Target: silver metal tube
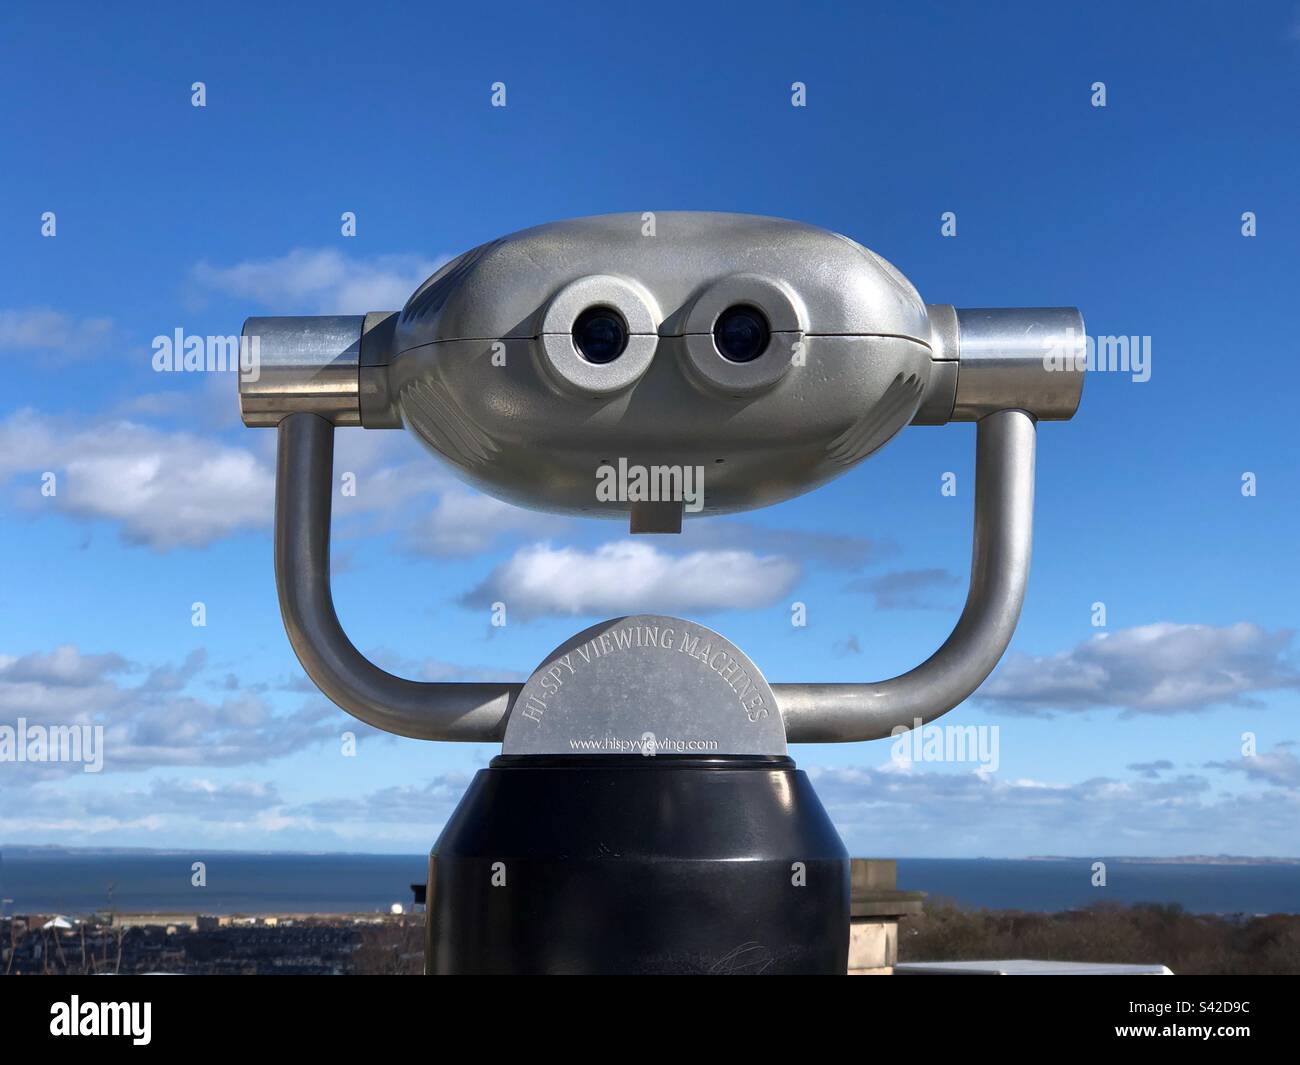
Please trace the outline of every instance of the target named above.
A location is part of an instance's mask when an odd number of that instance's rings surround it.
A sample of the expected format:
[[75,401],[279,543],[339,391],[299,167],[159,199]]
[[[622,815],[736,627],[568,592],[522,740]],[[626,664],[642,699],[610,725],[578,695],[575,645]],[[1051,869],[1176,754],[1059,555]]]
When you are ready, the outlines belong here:
[[421,739],[489,742],[502,740],[509,708],[521,685],[500,683],[432,683],[411,681],[387,673],[362,656],[341,628],[332,599],[329,560],[334,425],[316,414],[292,413],[279,422],[276,490],[275,569],[282,616],[289,640],[306,673],[327,697],[356,718],[385,731]]
[[251,427],[274,427],[285,415],[299,411],[316,414],[338,425],[361,425],[359,366],[365,316],[324,316],[320,317],[257,317],[246,320],[241,340],[252,356],[250,366],[241,367],[239,394],[244,424]]
[[955,309],[958,365],[955,397],[951,421],[977,421],[992,412],[1012,408],[1025,410],[1040,420],[1071,420],[1080,402],[1085,372],[1086,333],[1081,313],[1073,307]]
[[937,652],[917,668],[887,681],[863,684],[774,684],[772,689],[784,719],[789,742],[833,742],[871,740],[887,736],[898,726],[910,728],[938,717],[966,699],[986,679],[1004,653],[1018,622],[1026,587],[1031,555],[1036,427],[1034,417],[1021,410],[1003,410],[985,416],[978,422],[972,570],[967,600],[957,626]]

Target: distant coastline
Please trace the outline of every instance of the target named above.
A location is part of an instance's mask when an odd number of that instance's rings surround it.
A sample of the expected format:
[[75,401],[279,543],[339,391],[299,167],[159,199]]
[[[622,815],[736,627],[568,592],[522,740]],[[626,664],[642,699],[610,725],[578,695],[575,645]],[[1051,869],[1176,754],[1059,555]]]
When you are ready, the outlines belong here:
[[[409,856],[398,852],[338,851],[324,850],[318,851],[198,848],[68,846],[60,844],[22,844],[0,843],[0,859],[6,854],[40,856],[60,853],[88,856],[120,856],[217,855],[260,856],[279,858],[316,857],[357,857],[388,858]],[[1204,865],[1241,866],[1300,865],[1300,856],[1188,855],[1166,856],[1132,855],[1039,855],[1000,857],[956,857],[926,855],[898,859],[908,861],[961,861],[982,862],[1005,861],[1055,862],[1091,862],[1098,861],[1150,865]]]
[[[414,900],[412,886],[425,884],[428,867],[427,854],[310,853],[131,848],[72,848],[55,845],[12,845],[0,848],[0,893],[4,912],[75,915],[100,913],[245,915],[389,913],[396,903],[408,910]],[[1175,906],[1191,913],[1229,915],[1300,914],[1300,858],[1217,855],[1195,856],[1041,856],[1027,858],[897,859],[899,889],[925,892],[932,902],[951,901],[961,908],[1046,913],[1075,911],[1102,904]]]
[[0,857],[5,854],[46,856],[61,853],[88,856],[100,855],[109,856],[157,856],[201,854],[206,855],[227,855],[281,857],[392,857],[404,855],[387,852],[348,851],[311,851],[224,848],[199,847],[195,848],[161,847],[71,846],[59,844],[20,844],[0,843]]
[[1090,857],[1043,855],[1028,857],[1020,860],[1040,862],[1071,862],[1090,861],[1151,865],[1247,866],[1300,865],[1300,858],[1284,857],[1262,857],[1219,855],[1190,855],[1165,857],[1151,856],[1100,856]]

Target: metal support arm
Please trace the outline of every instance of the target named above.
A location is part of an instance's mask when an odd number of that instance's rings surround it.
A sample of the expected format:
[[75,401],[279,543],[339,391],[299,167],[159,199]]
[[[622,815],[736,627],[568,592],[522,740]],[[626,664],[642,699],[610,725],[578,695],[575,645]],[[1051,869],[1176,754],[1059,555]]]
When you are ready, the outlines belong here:
[[[1031,554],[1036,429],[1034,417],[1018,409],[985,415],[978,424],[972,573],[967,601],[957,625],[943,646],[921,666],[888,681],[864,684],[778,684],[772,686],[790,742],[833,742],[868,740],[889,736],[894,728],[932,720],[961,703],[987,678],[1010,642],[1023,602]],[[514,683],[420,683],[390,675],[362,656],[340,628],[330,589],[329,555],[334,426],[315,414],[295,413],[280,420],[276,496],[275,567],[282,614],[288,637],[305,671],[328,698],[359,719],[385,731],[416,738],[489,742],[501,741],[509,709],[522,687]]]
[[332,600],[329,557],[334,425],[313,413],[292,413],[278,422],[275,540],[275,571],[283,620],[291,644],[306,673],[328,698],[357,718],[384,731],[426,740],[501,741],[509,708],[521,685],[500,683],[426,683],[399,678],[378,668],[358,651],[341,628]]
[[887,736],[897,727],[913,728],[917,720],[928,722],[958,705],[976,690],[998,663],[1017,625],[1026,588],[1031,554],[1036,426],[1033,416],[1020,410],[1002,410],[986,415],[978,423],[972,572],[966,604],[954,630],[935,654],[917,668],[887,681],[862,684],[777,684],[772,686],[791,742],[833,742],[871,740]]

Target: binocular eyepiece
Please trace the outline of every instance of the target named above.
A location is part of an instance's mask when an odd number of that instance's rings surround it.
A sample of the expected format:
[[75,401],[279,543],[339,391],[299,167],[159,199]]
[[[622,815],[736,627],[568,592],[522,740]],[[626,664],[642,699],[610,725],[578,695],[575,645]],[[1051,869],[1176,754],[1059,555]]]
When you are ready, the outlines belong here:
[[751,362],[761,356],[767,348],[770,341],[770,328],[762,312],[753,306],[736,305],[725,310],[718,318],[713,329],[714,343],[720,355],[733,362],[742,363]]
[[[770,341],[770,328],[763,313],[757,308],[741,304],[727,308],[717,319],[712,331],[715,345],[719,354],[732,362],[743,363],[750,362],[762,355]],[[596,306],[584,311],[574,323],[572,334],[575,350],[588,362],[601,365],[614,361],[627,349],[628,326],[615,308]]]
[[622,355],[627,346],[628,336],[627,324],[614,308],[597,306],[583,312],[574,323],[572,332],[574,348],[586,361],[598,365],[608,364]]

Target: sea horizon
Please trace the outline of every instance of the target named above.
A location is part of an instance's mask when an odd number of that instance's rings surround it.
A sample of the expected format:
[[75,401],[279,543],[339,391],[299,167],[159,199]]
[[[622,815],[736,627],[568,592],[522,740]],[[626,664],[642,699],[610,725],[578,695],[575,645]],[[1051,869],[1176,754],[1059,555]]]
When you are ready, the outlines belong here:
[[[0,846],[0,897],[6,915],[29,913],[78,916],[111,910],[118,913],[305,914],[383,913],[399,902],[408,911],[414,901],[410,886],[427,880],[427,855],[332,851],[308,852],[9,844]],[[898,889],[925,892],[931,901],[946,900],[968,908],[1058,912],[1102,902],[1176,904],[1194,913],[1233,914],[1300,913],[1300,858],[1217,855],[1151,856],[1037,856],[1018,858],[898,858]],[[196,884],[195,862],[202,862],[201,884]],[[1099,861],[1104,868],[1104,884],[1099,883]]]
[[[1194,854],[1168,855],[1116,854],[1087,855],[1028,854],[1011,856],[982,855],[970,856],[914,855],[894,858],[870,856],[873,860],[917,861],[921,860],[966,861],[1116,861],[1139,863],[1234,864],[1248,865],[1259,864],[1300,864],[1300,856],[1268,855]],[[72,846],[61,844],[21,844],[0,842],[0,857],[7,853],[38,852],[65,852],[71,854],[224,854],[233,855],[410,857],[418,852],[397,851],[268,849],[250,848],[216,848],[121,846]]]

